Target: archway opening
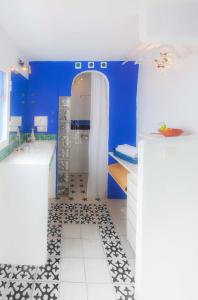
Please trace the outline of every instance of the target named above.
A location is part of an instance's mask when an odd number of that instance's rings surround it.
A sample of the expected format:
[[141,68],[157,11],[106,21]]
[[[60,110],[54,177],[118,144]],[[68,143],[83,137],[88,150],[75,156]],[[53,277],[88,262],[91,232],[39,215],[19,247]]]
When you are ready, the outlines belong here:
[[69,170],[71,179],[69,192],[71,197],[73,193],[82,200],[87,200],[87,198],[102,198],[106,197],[107,191],[107,185],[108,149],[109,119],[109,87],[108,80],[104,74],[94,71],[87,71],[78,74],[73,80],[71,92],[70,113],[71,122],[70,143],[70,166]]

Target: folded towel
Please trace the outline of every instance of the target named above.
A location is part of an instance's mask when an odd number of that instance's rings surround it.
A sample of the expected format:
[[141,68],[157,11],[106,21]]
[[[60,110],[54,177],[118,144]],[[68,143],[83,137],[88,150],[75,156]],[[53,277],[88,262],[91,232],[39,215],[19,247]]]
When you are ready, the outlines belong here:
[[138,163],[138,159],[137,158],[133,158],[122,153],[116,150],[113,151],[115,152],[113,152],[115,156],[120,158],[126,161],[131,163],[136,164]]
[[116,147],[116,151],[117,151],[133,158],[137,158],[138,154],[138,152],[137,147],[134,147],[127,144],[122,144],[124,145],[119,145]]

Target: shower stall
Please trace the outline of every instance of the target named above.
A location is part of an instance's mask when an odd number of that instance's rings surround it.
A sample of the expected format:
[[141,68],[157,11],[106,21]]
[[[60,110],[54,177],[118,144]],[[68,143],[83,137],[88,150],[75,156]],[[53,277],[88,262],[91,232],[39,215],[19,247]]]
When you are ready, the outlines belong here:
[[[79,193],[85,199],[86,197],[91,198],[102,197],[103,199],[106,195],[107,187],[108,144],[109,101],[108,84],[105,77],[97,72],[83,72],[74,78],[72,86],[72,93],[71,97],[60,97],[59,106],[59,116],[58,171],[58,196],[69,196],[71,199]],[[77,187],[75,182],[78,182]]]

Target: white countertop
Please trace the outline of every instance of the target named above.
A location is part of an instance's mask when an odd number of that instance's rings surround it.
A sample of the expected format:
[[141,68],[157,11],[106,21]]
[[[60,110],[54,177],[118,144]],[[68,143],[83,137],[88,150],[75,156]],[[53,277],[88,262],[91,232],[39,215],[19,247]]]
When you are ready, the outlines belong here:
[[56,141],[37,141],[33,143],[25,143],[21,145],[22,150],[18,151],[14,151],[6,158],[0,163],[3,164],[10,164],[31,165],[49,165],[51,161],[56,145]]

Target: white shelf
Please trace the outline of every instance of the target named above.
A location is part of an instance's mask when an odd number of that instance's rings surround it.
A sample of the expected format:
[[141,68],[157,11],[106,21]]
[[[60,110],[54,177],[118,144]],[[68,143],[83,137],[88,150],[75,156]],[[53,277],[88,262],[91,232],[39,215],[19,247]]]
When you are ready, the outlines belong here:
[[116,157],[113,153],[114,152],[109,152],[109,155],[113,158],[125,168],[131,173],[133,173],[137,175],[137,165],[135,164],[130,163],[120,158]]

